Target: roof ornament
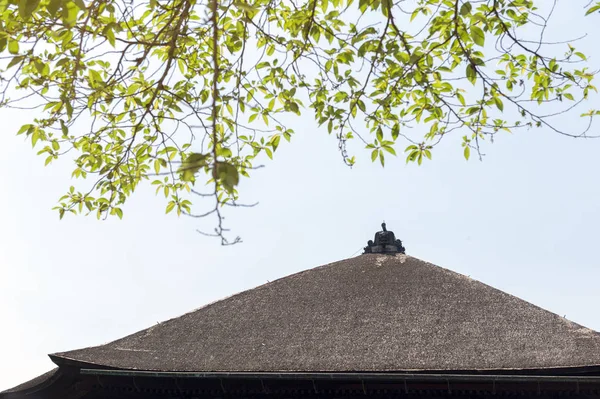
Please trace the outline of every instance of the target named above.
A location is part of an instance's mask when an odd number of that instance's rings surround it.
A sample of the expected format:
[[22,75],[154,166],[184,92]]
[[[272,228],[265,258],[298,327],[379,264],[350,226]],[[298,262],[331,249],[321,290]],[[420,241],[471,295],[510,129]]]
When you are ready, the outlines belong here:
[[393,254],[398,253],[405,254],[405,249],[402,244],[401,240],[395,238],[394,232],[387,230],[385,221],[382,224],[382,231],[377,232],[375,235],[374,240],[369,240],[366,247],[364,249],[364,253],[386,253]]

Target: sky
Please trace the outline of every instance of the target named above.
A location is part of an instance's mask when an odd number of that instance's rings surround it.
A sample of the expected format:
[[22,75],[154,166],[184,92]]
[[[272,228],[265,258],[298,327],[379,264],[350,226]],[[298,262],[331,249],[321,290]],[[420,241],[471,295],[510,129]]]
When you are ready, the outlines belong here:
[[[98,221],[93,217],[65,217],[61,222],[52,207],[71,183],[69,168],[63,165],[45,167],[28,142],[14,135],[29,115],[0,109],[4,150],[0,160],[0,390],[12,387],[54,367],[46,354],[106,343],[224,297],[302,270],[358,255],[383,221],[402,239],[408,254],[466,275],[521,298],[595,330],[600,330],[599,250],[600,224],[600,186],[598,182],[600,140],[573,140],[542,129],[506,134],[485,148],[484,161],[465,161],[459,144],[450,142],[434,152],[434,160],[419,167],[405,164],[402,158],[388,160],[385,168],[370,163],[367,153],[361,154],[364,161],[351,170],[342,163],[335,138],[316,128],[308,115],[295,128],[297,134],[292,143],[281,146],[274,160],[241,185],[246,200],[260,205],[228,212],[227,223],[244,242],[228,248],[197,233],[198,220],[164,214],[164,201],[149,187],[140,189],[128,202],[123,220]],[[594,49],[593,39],[598,37],[597,19],[581,19],[581,9],[562,2],[552,29],[558,34],[568,31],[573,38],[584,32],[591,35],[578,46],[598,64],[600,49]],[[600,108],[598,96],[592,105]]]

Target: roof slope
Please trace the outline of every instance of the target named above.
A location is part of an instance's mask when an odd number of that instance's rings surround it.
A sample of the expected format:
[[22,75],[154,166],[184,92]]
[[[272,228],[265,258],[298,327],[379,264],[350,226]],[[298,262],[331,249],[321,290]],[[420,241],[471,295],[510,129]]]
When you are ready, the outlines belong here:
[[298,273],[236,295],[105,345],[55,354],[52,359],[59,364],[66,360],[124,369],[172,371],[264,371],[296,372],[482,370],[560,368],[600,365],[600,334],[496,289],[456,273],[406,255],[388,255],[368,254]]
[[21,392],[30,390],[35,388],[39,388],[44,386],[52,381],[59,374],[58,372],[59,368],[57,367],[28,381],[21,384],[10,389],[5,390],[0,392],[0,396],[7,394]]

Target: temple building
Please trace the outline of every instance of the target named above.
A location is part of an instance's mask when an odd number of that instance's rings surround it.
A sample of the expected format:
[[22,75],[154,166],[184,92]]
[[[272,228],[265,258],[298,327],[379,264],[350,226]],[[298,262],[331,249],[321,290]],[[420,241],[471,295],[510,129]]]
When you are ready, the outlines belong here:
[[495,397],[576,397],[584,399],[600,398],[600,334],[527,302],[462,275],[405,254],[404,246],[385,225],[359,256],[301,272],[235,295],[104,345],[51,354],[56,369],[0,394],[0,399],[153,399],[182,398],[299,399],[320,398],[339,399],[446,398],[481,399]]

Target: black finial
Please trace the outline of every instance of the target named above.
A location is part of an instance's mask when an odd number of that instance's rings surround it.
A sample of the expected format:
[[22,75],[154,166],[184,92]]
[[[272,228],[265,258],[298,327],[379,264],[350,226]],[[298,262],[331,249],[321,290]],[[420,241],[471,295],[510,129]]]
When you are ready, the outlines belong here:
[[376,233],[375,236],[374,241],[370,240],[368,241],[367,245],[364,249],[364,253],[390,253],[388,254],[400,253],[405,254],[405,249],[402,244],[401,240],[395,238],[394,232],[387,230],[385,221],[381,225],[382,227],[382,231]]

